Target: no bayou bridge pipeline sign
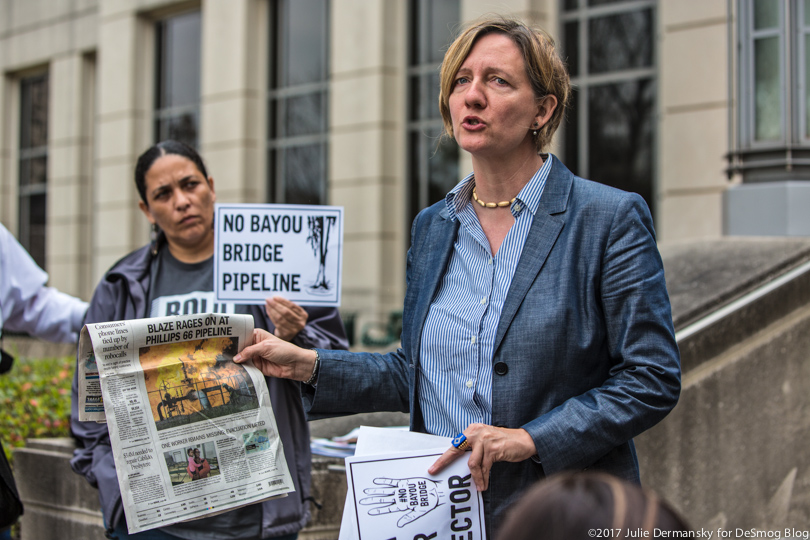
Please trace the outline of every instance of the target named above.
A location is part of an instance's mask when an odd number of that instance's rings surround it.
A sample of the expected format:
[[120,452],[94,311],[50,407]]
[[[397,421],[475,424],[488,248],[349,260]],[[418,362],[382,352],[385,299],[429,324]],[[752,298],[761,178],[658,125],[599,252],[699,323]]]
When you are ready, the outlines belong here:
[[215,228],[214,287],[217,301],[245,304],[264,304],[266,297],[281,296],[303,305],[340,306],[343,235],[343,208],[329,206],[258,204],[215,204]]

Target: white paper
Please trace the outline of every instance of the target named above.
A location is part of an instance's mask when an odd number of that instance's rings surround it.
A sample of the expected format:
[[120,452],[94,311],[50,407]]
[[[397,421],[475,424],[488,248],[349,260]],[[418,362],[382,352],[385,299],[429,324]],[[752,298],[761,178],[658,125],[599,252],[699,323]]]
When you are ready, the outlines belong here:
[[[419,433],[362,426],[359,433],[356,456],[346,459],[348,490],[339,540],[388,540],[394,538],[400,540],[431,537],[464,540],[485,539],[482,499],[471,478],[466,458],[459,458],[438,475],[427,475],[427,469],[450,445],[450,438],[440,437]],[[393,447],[401,451],[393,453],[389,452]]]
[[343,207],[311,205],[246,204],[215,204],[215,226],[214,289],[217,301],[264,305],[266,297],[281,296],[305,306],[340,306],[343,234]]

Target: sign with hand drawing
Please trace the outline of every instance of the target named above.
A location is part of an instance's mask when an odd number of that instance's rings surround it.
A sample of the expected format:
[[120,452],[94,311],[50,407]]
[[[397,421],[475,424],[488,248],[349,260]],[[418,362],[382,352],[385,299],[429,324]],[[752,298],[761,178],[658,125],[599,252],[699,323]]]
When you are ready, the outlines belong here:
[[406,540],[434,538],[444,538],[456,540],[484,540],[485,536],[482,499],[474,484],[465,458],[458,459],[438,475],[427,475],[427,469],[442,453],[433,451],[427,453],[417,452],[349,457],[345,460],[350,494],[346,501],[355,501],[356,537],[362,540]]
[[440,491],[441,482],[423,477],[401,478],[387,478],[383,477],[373,479],[374,485],[385,486],[378,488],[367,488],[363,490],[364,494],[370,495],[359,500],[360,505],[374,506],[367,513],[371,515],[378,515],[399,512],[401,517],[397,520],[397,527],[401,528],[434,510],[440,505],[446,494]]

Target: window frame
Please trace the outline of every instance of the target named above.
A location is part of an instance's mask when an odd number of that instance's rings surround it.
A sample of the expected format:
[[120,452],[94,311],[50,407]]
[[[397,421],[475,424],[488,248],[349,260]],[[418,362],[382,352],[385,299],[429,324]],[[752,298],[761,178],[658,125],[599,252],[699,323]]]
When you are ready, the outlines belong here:
[[[169,129],[171,120],[181,118],[188,114],[194,119],[195,134],[193,141],[182,140],[197,149],[200,143],[202,78],[202,10],[198,8],[173,14],[154,21],[154,58],[155,66],[153,114],[152,119],[152,131],[155,144],[173,137]],[[199,43],[197,48],[199,65],[197,70],[200,76],[197,82],[197,99],[194,103],[168,105],[163,103],[164,68],[168,62],[165,52],[165,45],[169,30],[167,23],[173,19],[190,16],[195,14],[199,20]]]
[[810,14],[805,12],[805,7],[809,7],[806,2],[801,1],[797,4],[795,22],[796,26],[795,30],[797,38],[796,54],[798,70],[798,75],[796,101],[798,106],[799,116],[797,138],[805,145],[810,146],[810,101],[810,82],[808,78],[807,64],[809,60],[807,55],[810,44],[810,21],[804,25],[805,18],[810,17]]
[[[17,184],[18,218],[18,240],[41,268],[46,268],[47,258],[47,244],[48,166],[49,150],[48,145],[50,114],[50,73],[46,71],[19,78],[19,123]],[[45,129],[44,144],[32,146],[25,133],[30,133],[30,128],[26,129],[26,122],[32,123],[33,117],[33,106],[30,92],[34,85],[40,83],[44,83],[44,125]],[[32,244],[33,236],[31,218],[31,203],[34,198],[43,196],[44,206],[41,210],[44,216],[43,226],[41,251]],[[29,164],[44,157],[44,182],[30,185],[24,178],[29,170]]]
[[[438,109],[438,87],[434,93],[427,92],[427,102],[416,103],[414,85],[420,85],[420,91],[416,94],[421,95],[422,86],[428,84],[432,75],[438,79],[441,61],[431,61],[418,56],[429,49],[432,35],[431,18],[427,10],[421,9],[428,0],[410,0],[408,4],[408,18],[409,38],[406,76],[407,114],[406,118],[408,166],[407,174],[408,182],[408,209],[407,216],[409,225],[420,210],[435,202],[430,200],[431,175],[431,160],[443,147],[450,149],[451,157],[458,165],[460,153],[455,141],[444,136],[444,124]],[[455,4],[459,15],[453,24],[457,29],[461,22],[462,1],[458,0]],[[427,104],[437,115],[424,117],[418,112]],[[449,34],[445,47],[451,43],[457,33],[453,28],[448,28]],[[459,169],[457,164],[455,176],[447,182],[455,185],[459,180]]]
[[[561,154],[575,155],[575,162],[568,165],[580,176],[593,179],[590,146],[592,124],[590,116],[590,94],[593,87],[649,80],[653,86],[651,107],[652,137],[650,149],[649,207],[655,217],[657,211],[658,187],[658,124],[656,120],[660,97],[659,58],[659,45],[656,38],[659,5],[657,0],[630,0],[593,6],[588,5],[588,0],[559,0],[559,42],[563,48],[566,42],[566,25],[577,23],[577,46],[579,57],[575,60],[579,71],[569,73],[573,92],[567,115],[576,117],[576,137],[575,148],[567,148],[571,142],[566,125],[562,125]],[[589,23],[594,19],[627,13],[649,10],[651,14],[651,64],[647,67],[627,68],[593,74],[589,72],[588,59],[590,40]],[[568,51],[564,51],[564,60],[568,65]]]
[[[318,166],[321,173],[318,204],[328,204],[329,149],[330,126],[329,119],[329,104],[331,77],[329,51],[331,8],[329,0],[323,0],[323,44],[323,63],[320,81],[281,85],[280,79],[290,60],[289,55],[282,50],[287,43],[288,17],[288,3],[295,0],[269,0],[268,11],[268,68],[265,97],[267,126],[265,150],[267,155],[266,176],[266,191],[267,203],[287,203],[286,161],[284,151],[292,148],[316,145],[321,147]],[[319,133],[288,135],[285,123],[287,116],[287,105],[290,98],[309,96],[320,92],[320,106],[322,111]]]
[[[740,104],[739,112],[740,132],[739,142],[742,150],[753,150],[779,148],[789,144],[790,122],[787,113],[788,97],[792,75],[789,69],[785,70],[788,64],[790,39],[786,39],[785,10],[779,10],[779,25],[775,30],[769,29],[758,31],[754,29],[753,0],[741,0],[739,14],[740,42]],[[755,40],[776,36],[779,41],[779,81],[781,86],[780,93],[780,138],[776,140],[756,140],[756,102],[754,54]]]
[[793,0],[780,4],[779,44],[780,60],[780,138],[776,140],[756,140],[755,109],[756,91],[754,77],[754,40],[769,34],[753,31],[754,15],[754,0],[736,0],[737,18],[729,20],[729,30],[737,55],[731,55],[729,68],[736,73],[734,92],[736,103],[731,114],[734,125],[732,149],[728,155],[729,166],[726,172],[730,179],[738,173],[743,183],[753,183],[792,180],[810,180],[810,144],[808,100],[807,46],[810,39],[810,24],[804,25],[805,0]]

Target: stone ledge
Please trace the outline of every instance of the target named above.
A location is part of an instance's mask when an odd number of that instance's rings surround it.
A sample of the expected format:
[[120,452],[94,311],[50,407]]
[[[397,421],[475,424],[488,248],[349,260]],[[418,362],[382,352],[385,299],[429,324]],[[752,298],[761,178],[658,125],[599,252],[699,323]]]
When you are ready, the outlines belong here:
[[774,278],[810,260],[810,238],[726,238],[716,240],[667,245],[662,245],[660,249],[663,261],[675,328],[679,330],[762,285]]
[[[680,331],[725,306],[809,261],[810,257],[810,239],[725,238],[725,239],[662,248],[662,252],[676,330]],[[810,302],[810,271],[798,277],[687,337],[679,338],[682,371],[686,373],[752,335],[762,328]]]
[[[97,491],[82,477],[72,472],[69,463],[75,444],[71,438],[35,439],[27,441],[27,446],[14,451],[15,478],[26,510],[21,520],[21,540],[42,540],[61,538],[79,538],[89,540],[105,540],[102,516],[99,507]],[[301,540],[337,540],[346,492],[345,473],[335,468],[343,465],[343,459],[314,456],[312,464],[312,497],[322,506],[319,510],[311,503],[312,517],[309,524],[300,533]]]

